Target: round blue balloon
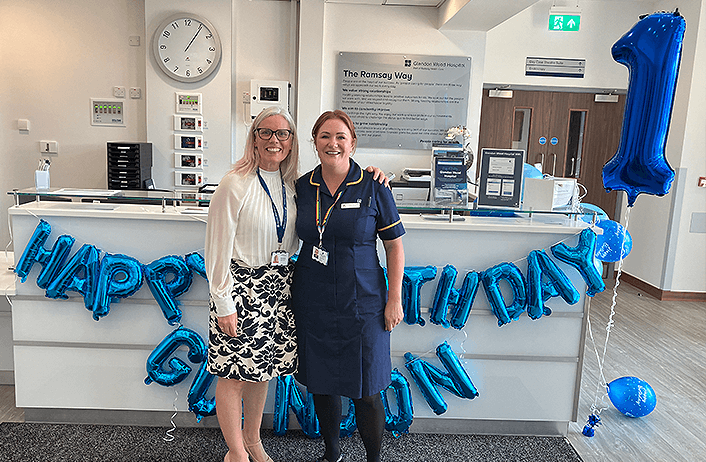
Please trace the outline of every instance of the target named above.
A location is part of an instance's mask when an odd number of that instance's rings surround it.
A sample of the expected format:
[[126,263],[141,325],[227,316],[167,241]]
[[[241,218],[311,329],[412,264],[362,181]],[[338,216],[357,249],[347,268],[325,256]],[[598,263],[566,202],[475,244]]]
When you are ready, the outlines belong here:
[[608,395],[613,405],[622,413],[629,417],[635,418],[647,415],[653,411],[656,406],[657,400],[654,389],[645,381],[633,376],[626,376],[614,380],[608,384]]
[[595,255],[597,259],[603,262],[616,262],[626,257],[630,252],[632,248],[632,239],[629,233],[620,223],[610,220],[602,220],[595,225],[604,230],[602,234],[596,237]]
[[527,163],[525,163],[523,167],[523,174],[524,178],[539,178],[539,179],[543,178],[543,174],[542,173],[539,169],[532,165]]
[[[532,165],[524,162],[523,169],[523,178],[530,178],[539,179],[543,178],[543,174],[539,169]],[[521,194],[521,199],[523,199],[524,193],[524,181],[523,186]]]

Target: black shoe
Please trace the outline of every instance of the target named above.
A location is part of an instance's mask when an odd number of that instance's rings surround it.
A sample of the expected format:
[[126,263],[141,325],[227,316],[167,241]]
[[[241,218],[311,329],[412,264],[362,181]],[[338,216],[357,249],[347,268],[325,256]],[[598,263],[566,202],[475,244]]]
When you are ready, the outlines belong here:
[[[316,460],[315,462],[330,462],[325,457],[322,457],[317,459]],[[342,454],[341,454],[335,462],[341,462],[342,460]]]

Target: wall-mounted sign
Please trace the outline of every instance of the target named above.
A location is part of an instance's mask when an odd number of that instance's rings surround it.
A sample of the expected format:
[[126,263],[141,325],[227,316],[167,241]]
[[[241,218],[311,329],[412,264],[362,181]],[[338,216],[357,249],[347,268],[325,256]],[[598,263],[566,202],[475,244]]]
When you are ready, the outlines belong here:
[[336,107],[345,111],[354,120],[358,141],[356,146],[395,149],[431,149],[433,143],[443,143],[448,129],[455,126],[466,125],[470,85],[471,57],[340,52],[338,57],[336,74]]
[[526,57],[525,76],[542,76],[557,77],[580,78],[584,77],[586,59],[543,58],[538,57]]
[[549,14],[549,23],[548,27],[550,31],[578,31],[579,29],[581,15],[561,14]]

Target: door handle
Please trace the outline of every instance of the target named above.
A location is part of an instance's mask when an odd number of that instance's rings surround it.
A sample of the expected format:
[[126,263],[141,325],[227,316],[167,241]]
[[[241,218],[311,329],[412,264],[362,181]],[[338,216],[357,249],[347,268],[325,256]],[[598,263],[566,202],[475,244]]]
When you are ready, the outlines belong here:
[[577,158],[573,157],[571,159],[571,172],[570,176],[575,178],[575,167],[576,159]]
[[541,168],[540,167],[541,173],[544,173],[543,168],[544,164],[544,160],[545,154],[543,153],[539,153],[538,156],[540,158],[540,162]]
[[555,176],[555,172],[557,156],[555,153],[551,153],[551,156],[553,156],[552,176]]

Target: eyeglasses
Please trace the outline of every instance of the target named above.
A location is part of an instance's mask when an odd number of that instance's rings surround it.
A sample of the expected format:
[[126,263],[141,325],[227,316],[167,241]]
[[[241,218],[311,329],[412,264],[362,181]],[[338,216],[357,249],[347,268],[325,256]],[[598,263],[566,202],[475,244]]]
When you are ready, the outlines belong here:
[[266,141],[271,139],[274,134],[278,140],[283,142],[288,140],[293,132],[287,129],[279,129],[274,131],[270,129],[266,128],[258,128],[254,130],[257,134],[260,139]]

